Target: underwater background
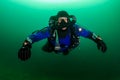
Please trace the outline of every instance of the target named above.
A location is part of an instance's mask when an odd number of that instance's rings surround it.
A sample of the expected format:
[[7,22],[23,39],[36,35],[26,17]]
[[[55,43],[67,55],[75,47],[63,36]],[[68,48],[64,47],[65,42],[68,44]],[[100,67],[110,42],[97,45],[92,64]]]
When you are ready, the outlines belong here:
[[[39,0],[0,0],[0,80],[120,80],[120,5],[120,1],[118,0],[98,0],[98,2],[94,0],[86,0],[82,2],[82,1],[78,0],[78,2],[73,2],[69,3],[69,1],[63,3],[57,2],[53,4],[52,2],[39,2]],[[40,41],[33,44],[32,49],[32,55],[30,59],[26,61],[25,62],[18,59],[17,54],[18,51],[26,37],[36,30],[40,30],[48,25],[49,16],[56,15],[58,11],[63,10],[64,10],[68,12],[68,13],[76,16],[77,18],[77,24],[78,24],[87,29],[101,36],[102,38],[105,42],[108,48],[107,52],[103,53],[99,50],[97,48],[96,44],[92,41],[88,39],[81,37],[80,40],[81,41],[79,47],[71,51],[69,55],[65,56],[59,54],[42,52],[41,47],[46,43],[46,39]]]

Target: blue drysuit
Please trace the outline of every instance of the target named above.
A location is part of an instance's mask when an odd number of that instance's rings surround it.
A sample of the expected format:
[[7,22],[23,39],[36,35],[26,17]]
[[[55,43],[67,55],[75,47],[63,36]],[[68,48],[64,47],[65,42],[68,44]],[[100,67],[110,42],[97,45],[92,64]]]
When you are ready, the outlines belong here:
[[[51,27],[49,26],[47,27],[46,27],[41,30],[35,32],[28,37],[27,40],[32,43],[39,41],[43,39],[45,39],[51,37],[51,32],[50,34]],[[71,44],[71,31],[69,27],[68,29],[68,33],[64,36],[66,37],[59,37],[59,34],[58,37],[58,41],[60,45],[60,49],[58,51],[62,52],[63,51],[69,48]],[[75,28],[75,32],[74,30],[76,36],[80,36],[79,37],[81,36],[87,38],[91,37],[92,35],[91,36],[92,32],[85,29],[76,24],[75,23],[73,27]],[[51,40],[52,45],[55,46],[56,44],[56,40]]]

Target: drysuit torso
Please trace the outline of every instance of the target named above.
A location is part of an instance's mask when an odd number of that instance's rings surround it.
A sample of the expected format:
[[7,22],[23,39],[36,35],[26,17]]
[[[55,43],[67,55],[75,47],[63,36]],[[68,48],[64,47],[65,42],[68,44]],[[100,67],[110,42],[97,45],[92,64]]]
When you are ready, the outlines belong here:
[[[39,41],[43,39],[48,38],[48,46],[49,44],[48,48],[50,48],[55,51],[60,52],[64,51],[68,49],[73,48],[79,45],[79,41],[78,39],[80,38],[76,39],[73,35],[72,37],[73,31],[69,28],[65,31],[51,30],[51,27],[47,26],[49,27],[46,27],[43,29],[35,32],[28,37],[27,40],[31,42],[32,43]],[[73,27],[74,30],[74,34],[78,37],[83,36],[81,37],[89,38],[89,35],[90,37],[92,32],[89,31],[83,28],[76,24],[73,25],[74,29]],[[52,31],[54,32],[51,32]]]

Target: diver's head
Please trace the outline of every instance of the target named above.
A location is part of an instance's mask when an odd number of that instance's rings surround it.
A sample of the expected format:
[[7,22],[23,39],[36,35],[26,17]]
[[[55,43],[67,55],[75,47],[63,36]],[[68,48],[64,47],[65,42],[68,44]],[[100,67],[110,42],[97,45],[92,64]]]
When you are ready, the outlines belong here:
[[59,11],[57,14],[58,25],[58,29],[65,30],[68,28],[69,24],[69,14],[65,11]]
[[65,30],[69,29],[67,28],[73,26],[76,22],[76,17],[74,15],[70,15],[65,11],[60,11],[56,14],[58,15],[52,16],[51,16],[49,20],[49,25],[54,29]]

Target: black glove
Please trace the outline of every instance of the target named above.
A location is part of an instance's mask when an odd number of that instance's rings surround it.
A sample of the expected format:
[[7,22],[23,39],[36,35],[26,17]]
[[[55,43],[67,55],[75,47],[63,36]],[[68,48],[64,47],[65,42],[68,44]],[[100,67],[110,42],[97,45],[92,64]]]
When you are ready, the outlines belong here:
[[97,38],[96,42],[97,44],[97,48],[103,52],[103,53],[106,52],[107,48],[107,47],[103,40],[102,40],[98,38]]
[[97,48],[103,52],[103,53],[106,52],[107,48],[106,44],[104,42],[101,38],[101,37],[96,35],[95,33],[92,33],[87,37],[92,40],[96,43],[97,43]]
[[31,43],[27,41],[26,40],[23,44],[23,46],[19,49],[18,54],[18,58],[22,60],[23,61],[24,61],[30,58],[31,56]]

